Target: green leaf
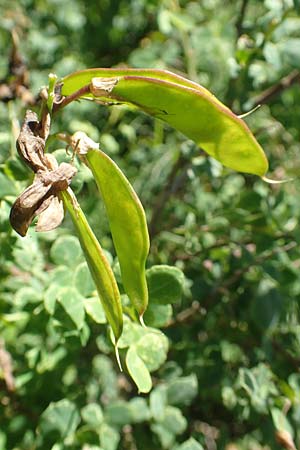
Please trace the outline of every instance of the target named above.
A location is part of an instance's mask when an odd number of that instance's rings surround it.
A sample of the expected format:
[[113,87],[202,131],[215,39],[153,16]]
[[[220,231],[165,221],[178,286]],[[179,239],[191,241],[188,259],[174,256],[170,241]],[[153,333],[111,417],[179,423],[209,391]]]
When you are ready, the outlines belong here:
[[138,354],[133,344],[128,350],[126,356],[126,363],[128,371],[130,375],[134,381],[137,386],[140,393],[147,393],[151,390],[152,386],[152,382],[150,374],[145,364]]
[[180,447],[176,447],[176,450],[204,450],[203,446],[199,443],[193,438],[190,438],[179,446]]
[[271,414],[275,429],[279,431],[286,431],[290,434],[293,439],[294,435],[294,431],[292,427],[287,418],[280,409],[274,407],[272,408],[271,409]]
[[140,397],[137,397],[130,400],[129,405],[131,413],[131,418],[133,423],[138,423],[142,422],[147,421],[150,419],[150,411],[148,407],[147,403],[145,399]]
[[62,94],[69,95],[84,86],[90,84],[90,93],[82,96],[88,98],[92,96],[98,100],[111,102],[131,104],[156,117],[161,119],[193,140],[209,154],[226,166],[238,171],[264,176],[268,168],[268,162],[262,149],[250,131],[246,124],[211,94],[208,90],[197,84],[169,72],[143,69],[126,69],[122,70],[108,69],[86,69],[88,70],[71,74],[63,79]]
[[75,286],[82,296],[87,297],[91,296],[91,295],[95,290],[96,289],[87,264],[88,263],[84,262],[80,264],[79,264],[76,269],[74,273],[74,282]]
[[233,409],[236,406],[237,402],[237,396],[233,388],[229,386],[225,386],[223,387],[222,388],[222,398],[224,406],[229,409]]
[[190,405],[195,397],[197,396],[198,392],[198,382],[197,378],[195,374],[191,374],[191,375],[173,380],[169,383],[167,389],[168,403],[172,405]]
[[14,182],[4,174],[5,173],[0,172],[0,199],[2,199],[6,197],[7,196],[13,196],[17,195],[17,190]]
[[157,370],[165,361],[167,356],[168,348],[168,340],[164,334],[158,331],[154,332],[148,333],[139,340],[136,344],[136,350],[138,354],[142,359],[150,372]]
[[62,347],[59,347],[50,353],[44,350],[41,353],[40,362],[36,365],[36,369],[39,374],[41,374],[47,371],[51,371],[55,369],[59,362],[63,360],[66,356],[67,352],[66,348]]
[[278,322],[283,306],[284,301],[274,284],[271,283],[267,280],[262,280],[259,285],[257,293],[251,304],[251,317],[259,329],[263,330],[263,331],[274,328]]
[[288,64],[292,65],[292,67],[300,68],[299,57],[300,59],[300,48],[299,50],[300,42],[300,38],[289,38],[291,39],[284,40],[280,45],[283,56],[285,60]]
[[[95,445],[85,444],[84,446],[84,450],[106,450],[101,447]],[[53,450],[55,449],[50,449]]]
[[259,365],[251,369],[243,368],[239,368],[238,385],[246,391],[251,401],[253,408],[260,413],[267,413],[268,407],[269,399],[271,395],[278,395],[278,391],[274,384],[274,376],[272,372],[269,367],[262,363],[259,364]]
[[104,423],[103,423],[100,428],[99,434],[100,442],[101,447],[105,450],[117,450],[118,445],[120,438],[119,433],[111,427]]
[[118,380],[112,360],[106,356],[101,354],[94,357],[92,363],[93,369],[93,373],[97,382],[97,388],[100,388],[104,398],[110,403],[116,399],[118,394]]
[[41,271],[41,274],[44,267],[45,263],[42,252],[40,251],[37,239],[37,233],[33,234],[30,231],[26,238],[18,238],[16,243],[13,249],[13,255],[17,265],[22,269],[26,271],[31,271],[37,274],[37,271]]
[[187,426],[187,421],[183,415],[182,414],[181,410],[175,407],[171,406],[167,406],[165,410],[165,413],[163,418],[160,422],[161,425],[170,432],[175,435],[182,434],[185,430]]
[[175,303],[181,299],[183,293],[184,281],[185,283],[184,275],[181,270],[177,268],[172,266],[162,265],[158,265],[152,267],[146,271],[147,282],[148,286],[149,294],[149,299],[150,303],[163,304]]
[[166,409],[168,399],[167,398],[167,391],[166,386],[157,386],[150,394],[150,400],[149,398],[151,415],[155,420],[160,421],[163,419],[165,412],[165,407]]
[[57,299],[75,324],[78,330],[83,327],[85,314],[84,306],[84,302],[82,297],[75,288],[71,287],[67,287],[60,290],[57,295]]
[[99,404],[95,403],[91,403],[83,407],[81,411],[81,415],[84,421],[93,428],[97,429],[102,424],[103,420],[103,413],[101,408]]
[[62,236],[55,240],[55,241],[51,248],[50,254],[52,259],[55,264],[59,265],[63,265],[71,268],[77,266],[78,262],[82,259],[82,252],[78,241],[75,237],[71,236]]
[[95,297],[91,298],[84,299],[84,307],[86,312],[96,323],[100,324],[104,324],[107,322],[106,319],[105,313],[101,304],[99,301],[99,298]]
[[255,392],[258,391],[259,387],[256,379],[252,371],[246,368],[240,368],[239,373],[239,383],[240,385],[248,394],[250,396],[254,395]]
[[16,294],[15,299],[15,303],[20,309],[24,308],[27,303],[40,303],[42,299],[42,293],[37,291],[37,290],[32,287],[26,286],[24,286],[20,288]]
[[5,450],[7,449],[6,440],[7,442],[6,435],[3,433],[5,432],[0,431],[0,450]]
[[131,344],[135,344],[139,339],[147,333],[147,329],[139,324],[133,322],[128,318],[124,315],[124,325],[122,335],[119,341],[118,346],[120,348],[126,348],[130,346]]
[[44,306],[47,312],[51,315],[53,315],[55,310],[56,300],[57,302],[57,297],[59,289],[58,289],[57,285],[53,284],[52,284],[46,291],[44,294]]
[[144,315],[144,320],[146,325],[150,327],[159,328],[166,326],[170,321],[172,317],[173,311],[172,306],[169,304],[165,305],[153,304],[150,303]]
[[64,265],[60,266],[58,266],[51,270],[49,279],[49,283],[50,287],[54,285],[60,287],[64,287],[72,285],[73,274],[74,276],[73,270],[68,267]]
[[109,424],[121,427],[127,424],[130,424],[132,419],[130,406],[129,406],[128,402],[122,401],[118,401],[108,405],[105,410],[105,418],[106,420]]
[[[49,286],[44,295],[44,305],[46,310],[51,316],[54,314],[56,301],[58,297],[61,290],[66,288],[66,286],[72,286],[73,282],[74,273],[69,267],[63,266],[58,266],[50,272],[49,282]],[[77,292],[76,296],[78,294],[78,290]]]
[[9,203],[3,200],[0,203],[0,232],[8,232],[11,230],[11,226],[9,220],[9,218],[11,206]]
[[175,434],[169,430],[164,427],[161,423],[155,423],[151,425],[151,431],[155,433],[158,437],[160,442],[161,442],[162,447],[168,449],[174,442],[175,438]]
[[77,427],[80,422],[80,417],[75,404],[70,401],[66,399],[64,399],[57,402],[52,402],[43,413],[41,417],[40,426],[41,431],[45,434],[49,433],[53,431],[58,431],[61,437],[65,438],[73,435]]
[[222,340],[220,343],[220,348],[223,361],[226,362],[230,363],[235,364],[243,360],[243,353],[240,347],[236,344],[230,342],[226,340]]

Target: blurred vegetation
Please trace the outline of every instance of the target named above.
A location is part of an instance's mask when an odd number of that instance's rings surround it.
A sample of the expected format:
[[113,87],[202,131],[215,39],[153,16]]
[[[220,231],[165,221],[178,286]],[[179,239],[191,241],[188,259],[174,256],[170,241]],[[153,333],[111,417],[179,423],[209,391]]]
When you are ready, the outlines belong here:
[[[169,450],[246,450],[300,448],[300,315],[299,184],[300,162],[300,4],[298,0],[205,0],[201,1],[175,0],[2,0],[0,79],[0,268],[0,449]],[[93,308],[93,298],[80,248],[68,217],[58,230],[40,235],[31,230],[27,238],[20,238],[11,230],[8,219],[10,208],[16,197],[31,181],[31,175],[18,158],[15,142],[26,108],[47,81],[49,71],[61,76],[86,67],[120,66],[167,68],[203,84],[237,113],[244,113],[260,102],[262,107],[245,119],[268,155],[272,179],[295,179],[282,185],[268,185],[256,177],[234,173],[202,154],[192,142],[160,122],[122,107],[107,108],[85,102],[70,105],[57,120],[57,128],[68,132],[85,131],[116,161],[134,185],[146,209],[152,241],[148,267],[159,264],[175,266],[185,274],[184,298],[172,297],[152,303],[146,317],[146,323],[161,328],[169,341],[169,351],[165,362],[166,345],[161,347],[156,360],[148,361],[153,371],[154,388],[149,395],[139,396],[129,377],[118,371],[103,314]],[[89,171],[81,169],[73,187],[100,241],[108,251],[117,277],[119,271],[102,205]],[[85,308],[75,313],[62,298],[88,298]],[[129,325],[125,336],[148,348],[157,344],[135,335],[134,327]],[[12,35],[21,60],[12,65]],[[16,89],[18,77],[28,88],[25,94]],[[66,154],[64,149],[52,148],[58,158]],[[57,293],[63,287],[65,294],[55,305]]]

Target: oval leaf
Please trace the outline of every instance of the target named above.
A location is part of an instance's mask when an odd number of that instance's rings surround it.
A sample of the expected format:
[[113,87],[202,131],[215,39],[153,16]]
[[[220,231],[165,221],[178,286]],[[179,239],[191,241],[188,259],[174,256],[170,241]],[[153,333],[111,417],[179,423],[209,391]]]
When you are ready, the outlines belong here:
[[181,299],[183,292],[184,281],[184,276],[183,272],[179,269],[175,267],[166,265],[157,265],[152,267],[146,271],[147,282],[149,291],[149,296],[151,304],[154,303],[164,305],[177,302]]
[[152,382],[150,374],[146,366],[143,361],[138,355],[136,351],[134,346],[131,346],[127,352],[126,357],[126,363],[128,371],[130,375],[134,381],[137,386],[140,393],[147,393],[151,390],[152,386]]
[[149,333],[145,334],[142,338],[138,340],[135,347],[138,355],[142,358],[147,368],[151,372],[157,370],[165,361],[167,356],[168,348],[168,340],[166,336],[158,331],[154,333]]
[[78,329],[82,329],[84,322],[85,314],[83,298],[77,290],[73,287],[65,287],[60,289],[57,295],[57,299],[63,307],[66,312],[72,320]]

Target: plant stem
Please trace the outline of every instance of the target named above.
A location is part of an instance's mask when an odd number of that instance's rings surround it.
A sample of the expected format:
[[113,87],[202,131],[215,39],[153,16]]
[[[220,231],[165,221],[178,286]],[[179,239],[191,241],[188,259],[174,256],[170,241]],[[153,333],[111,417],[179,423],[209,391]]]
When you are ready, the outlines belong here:
[[237,34],[237,40],[243,33],[244,28],[243,26],[244,18],[245,16],[248,3],[249,0],[242,0],[241,7],[235,25],[236,30]]
[[60,103],[55,103],[53,106],[53,112],[55,113],[59,111],[66,106],[72,102],[79,99],[81,97],[85,94],[91,93],[90,92],[90,84],[87,84],[72,94],[64,98],[63,99]]
[[272,86],[268,88],[255,98],[254,99],[251,106],[254,107],[258,106],[258,105],[267,103],[271,100],[276,96],[280,94],[285,90],[289,88],[298,82],[300,85],[300,70],[295,69]]
[[[186,177],[186,169],[190,164],[185,158],[182,154],[181,154],[176,161],[169,175],[166,183],[163,190],[158,197],[156,204],[154,206],[150,224],[149,223],[149,228],[150,240],[157,234],[157,226],[159,222],[159,218],[161,214],[164,209],[166,204],[172,195],[178,190],[180,185],[182,185],[182,177]],[[176,180],[178,177],[179,172],[181,172],[181,178],[180,183],[176,183]],[[182,173],[184,170],[184,174]]]

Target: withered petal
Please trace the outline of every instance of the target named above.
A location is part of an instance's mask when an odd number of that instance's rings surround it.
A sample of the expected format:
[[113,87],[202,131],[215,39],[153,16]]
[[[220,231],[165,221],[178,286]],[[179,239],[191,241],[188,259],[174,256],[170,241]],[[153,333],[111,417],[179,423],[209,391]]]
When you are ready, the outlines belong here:
[[51,185],[53,194],[63,190],[67,189],[70,184],[73,177],[77,172],[76,168],[70,164],[62,162],[57,169],[50,171],[44,171],[37,174],[41,182],[45,185]]
[[19,198],[19,204],[21,208],[26,209],[31,208],[38,204],[46,195],[50,190],[51,189],[51,185],[46,185],[40,181],[35,181],[34,183],[27,188],[23,192],[18,198],[17,201]]
[[13,205],[10,212],[10,222],[12,227],[17,233],[23,237],[27,234],[28,229],[32,221],[37,214],[37,211],[43,210],[48,206],[49,202],[47,197],[43,199],[29,207],[23,207],[20,199],[21,196],[17,198],[17,199]]
[[41,213],[40,213],[36,227],[36,231],[42,232],[45,231],[50,231],[56,228],[60,225],[63,220],[64,216],[64,210],[62,201],[56,196],[53,196],[48,207]]
[[31,169],[35,172],[39,170],[52,169],[48,165],[48,161],[45,157],[44,151],[45,147],[45,140],[39,135],[40,127],[40,123],[37,114],[31,110],[27,110],[25,116],[17,142],[17,148],[18,152],[21,157]]

